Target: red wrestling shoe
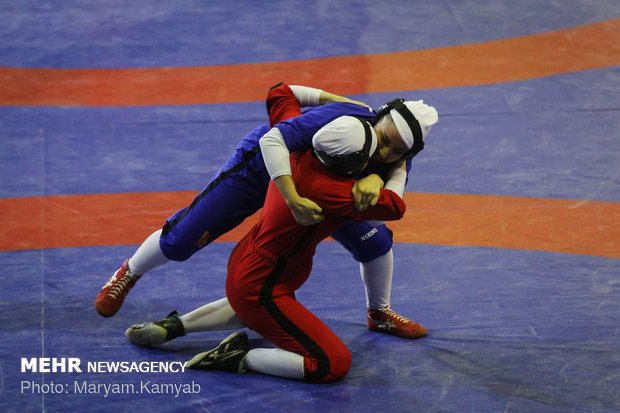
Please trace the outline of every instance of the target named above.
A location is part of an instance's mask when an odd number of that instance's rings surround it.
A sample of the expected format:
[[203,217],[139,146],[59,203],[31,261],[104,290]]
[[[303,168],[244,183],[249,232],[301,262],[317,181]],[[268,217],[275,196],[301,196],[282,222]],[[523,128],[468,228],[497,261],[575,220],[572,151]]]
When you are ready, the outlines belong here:
[[368,308],[368,317],[367,321],[368,329],[372,331],[376,331],[394,335],[405,338],[420,338],[427,335],[427,330],[422,326],[396,313],[388,306],[382,309],[374,309]]
[[122,305],[127,294],[141,276],[131,273],[128,266],[128,260],[126,260],[120,269],[115,272],[114,274],[101,289],[95,301],[95,307],[98,313],[104,317],[113,317]]

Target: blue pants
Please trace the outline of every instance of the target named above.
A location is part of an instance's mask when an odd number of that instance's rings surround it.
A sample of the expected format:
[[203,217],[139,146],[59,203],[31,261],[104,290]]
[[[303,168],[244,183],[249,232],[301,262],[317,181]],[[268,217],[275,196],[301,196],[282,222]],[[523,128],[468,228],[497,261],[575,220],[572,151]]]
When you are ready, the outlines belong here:
[[393,240],[391,230],[385,225],[374,226],[367,222],[361,222],[349,220],[345,225],[333,233],[331,236],[353,254],[354,259],[362,263],[369,262],[387,253],[392,248]]
[[[183,261],[191,257],[194,253],[215,240],[220,236],[238,226],[242,221],[262,208],[270,180],[258,144],[260,137],[269,130],[268,125],[262,125],[251,132],[242,140],[227,163],[193,201],[191,205],[177,212],[166,221],[160,239],[160,246],[165,256],[170,260]],[[374,227],[366,222],[349,221],[345,226],[335,232],[332,236],[352,253],[355,259],[360,262],[368,262],[388,252],[392,246],[392,235],[385,225]]]

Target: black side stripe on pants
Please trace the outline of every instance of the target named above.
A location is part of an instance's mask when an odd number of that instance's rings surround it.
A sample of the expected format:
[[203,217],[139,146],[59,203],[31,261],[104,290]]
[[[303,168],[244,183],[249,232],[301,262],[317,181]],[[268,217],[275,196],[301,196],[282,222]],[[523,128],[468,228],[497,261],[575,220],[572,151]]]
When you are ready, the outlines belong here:
[[258,301],[267,311],[270,315],[285,331],[299,342],[308,352],[316,357],[317,363],[317,369],[312,373],[304,378],[308,381],[320,381],[328,375],[330,368],[329,358],[320,346],[308,336],[281,311],[273,299],[273,290],[278,280],[283,273],[287,263],[288,259],[297,254],[306,243],[316,227],[316,225],[310,227],[304,236],[297,243],[292,253],[285,257],[280,257],[276,263],[275,267],[268,276],[262,286]]
[[209,192],[223,181],[227,177],[242,170],[246,165],[256,154],[260,152],[260,146],[257,146],[244,153],[241,161],[228,170],[221,173],[195,198],[187,209],[181,214],[173,219],[174,220],[167,221],[162,230],[162,234],[165,235],[188,214],[195,205],[206,196]]

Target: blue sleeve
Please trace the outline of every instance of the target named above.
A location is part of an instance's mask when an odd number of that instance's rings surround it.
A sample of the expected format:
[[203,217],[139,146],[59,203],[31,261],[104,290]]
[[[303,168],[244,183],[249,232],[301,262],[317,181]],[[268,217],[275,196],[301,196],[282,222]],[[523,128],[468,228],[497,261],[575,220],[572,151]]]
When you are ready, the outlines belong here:
[[410,158],[406,160],[406,169],[407,175],[408,175],[412,167],[412,158]]
[[316,132],[331,121],[337,118],[345,115],[358,117],[367,120],[371,119],[376,115],[369,108],[355,104],[343,102],[336,102],[312,108],[301,115],[279,123],[275,126],[279,129],[290,152],[305,150],[312,148],[312,139]]

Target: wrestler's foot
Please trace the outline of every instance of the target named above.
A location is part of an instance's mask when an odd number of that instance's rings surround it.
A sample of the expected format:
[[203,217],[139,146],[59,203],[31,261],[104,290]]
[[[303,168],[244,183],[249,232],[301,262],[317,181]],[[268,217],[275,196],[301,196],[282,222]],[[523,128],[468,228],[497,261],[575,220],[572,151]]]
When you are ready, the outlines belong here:
[[243,366],[243,359],[250,350],[250,345],[247,333],[243,332],[237,332],[230,335],[226,338],[214,349],[198,354],[186,363],[186,368],[194,369],[213,370],[219,370],[238,373],[246,372]]
[[368,317],[367,321],[368,329],[372,331],[376,331],[394,335],[405,338],[420,338],[427,335],[427,330],[422,326],[396,313],[388,306],[381,309],[372,309],[368,308]]
[[131,273],[128,266],[128,260],[126,260],[120,269],[115,272],[113,276],[109,279],[99,292],[95,302],[95,307],[98,313],[104,317],[113,317],[122,305],[129,290],[134,286],[136,282],[141,276]]
[[147,346],[158,345],[171,340],[177,337],[185,335],[184,327],[180,319],[178,311],[174,311],[165,318],[157,321],[135,324],[126,330],[125,335],[131,343],[142,346]]

